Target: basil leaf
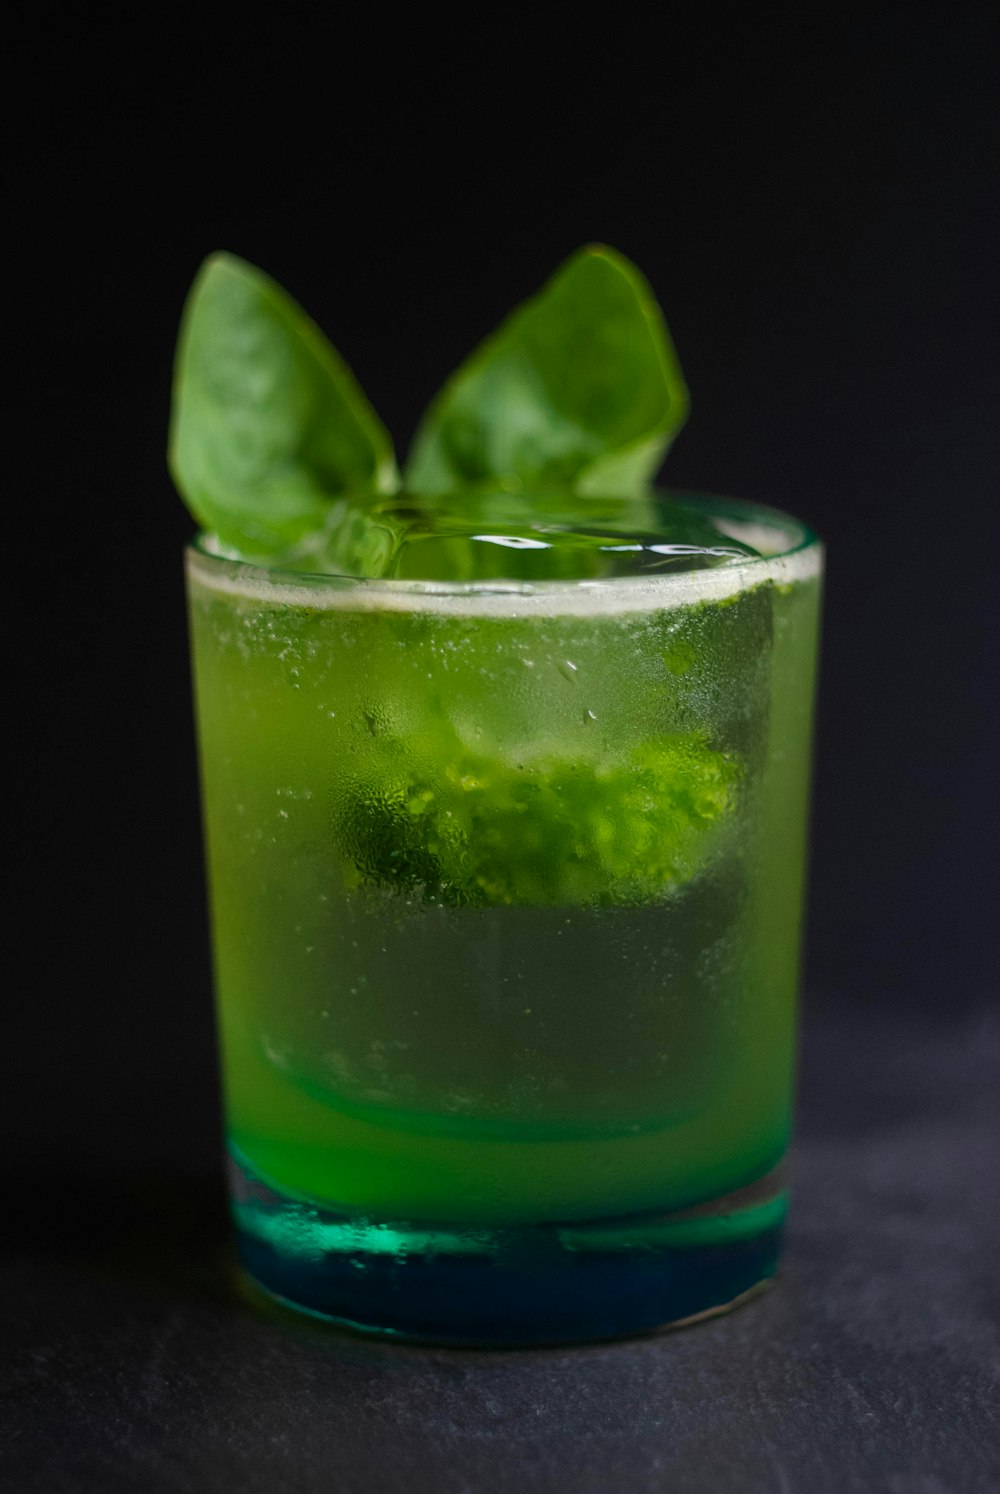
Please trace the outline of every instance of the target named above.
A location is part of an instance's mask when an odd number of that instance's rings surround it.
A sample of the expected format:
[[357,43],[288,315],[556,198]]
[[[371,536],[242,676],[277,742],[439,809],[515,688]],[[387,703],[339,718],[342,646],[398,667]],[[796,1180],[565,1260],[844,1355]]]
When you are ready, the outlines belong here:
[[215,254],[203,264],[185,307],[177,354],[169,452],[171,473],[197,523],[243,555],[284,559],[337,520],[336,499],[345,494],[393,493],[399,483],[391,441],[345,363],[302,309],[268,275],[230,254]]
[[416,435],[406,472],[406,488],[417,495],[439,494],[489,482],[508,485],[547,484],[610,497],[644,493],[687,412],[687,392],[666,324],[643,276],[623,257],[605,246],[590,246],[572,255],[536,297],[524,304],[460,366],[430,407]]

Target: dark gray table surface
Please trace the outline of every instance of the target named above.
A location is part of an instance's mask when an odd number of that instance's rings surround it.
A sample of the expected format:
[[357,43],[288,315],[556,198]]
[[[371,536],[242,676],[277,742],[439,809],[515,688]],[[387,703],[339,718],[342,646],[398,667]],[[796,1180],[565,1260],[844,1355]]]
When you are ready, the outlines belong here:
[[730,1316],[675,1333],[569,1350],[469,1352],[380,1345],[256,1308],[240,1296],[231,1265],[221,1185],[216,1176],[77,1177],[42,1191],[21,1177],[9,1180],[0,1311],[3,1325],[0,1485],[5,1491],[196,1491],[257,1494],[507,1491],[714,1491],[890,1491],[895,1494],[995,1494],[1000,1485],[1000,1124],[997,1107],[1000,1023],[988,1005],[931,1023],[843,1005],[806,1022],[793,1218],[786,1267],[767,1294]]

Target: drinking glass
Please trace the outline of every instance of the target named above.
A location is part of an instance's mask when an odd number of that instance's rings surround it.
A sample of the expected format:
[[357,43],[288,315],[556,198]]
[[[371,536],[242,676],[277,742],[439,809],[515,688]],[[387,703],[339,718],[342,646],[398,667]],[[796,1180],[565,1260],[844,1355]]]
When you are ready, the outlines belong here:
[[274,571],[221,556],[201,537],[187,557],[218,1011],[235,1231],[244,1268],[267,1293],[311,1314],[382,1335],[465,1344],[568,1342],[634,1333],[732,1306],[776,1271],[787,1204],[783,1168],[790,1130],[821,546],[801,523],[773,510],[734,501],[686,499],[760,554],[709,569],[584,581],[460,582],[369,580]]

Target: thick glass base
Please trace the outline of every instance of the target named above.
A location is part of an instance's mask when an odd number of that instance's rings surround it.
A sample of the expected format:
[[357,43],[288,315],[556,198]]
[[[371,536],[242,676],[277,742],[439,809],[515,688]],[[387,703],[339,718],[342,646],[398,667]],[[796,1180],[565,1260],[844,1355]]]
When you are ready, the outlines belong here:
[[345,1214],[283,1195],[233,1155],[231,1184],[240,1255],[246,1271],[267,1293],[291,1307],[357,1330],[429,1343],[473,1346],[554,1344],[629,1336],[726,1309],[776,1272],[787,1200],[778,1171],[721,1199],[677,1214],[486,1228],[383,1220]]

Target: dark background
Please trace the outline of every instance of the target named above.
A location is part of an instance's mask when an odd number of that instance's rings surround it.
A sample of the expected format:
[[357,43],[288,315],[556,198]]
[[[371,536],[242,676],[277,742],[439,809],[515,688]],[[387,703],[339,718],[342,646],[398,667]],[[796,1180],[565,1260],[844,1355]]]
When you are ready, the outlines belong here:
[[[17,387],[6,453],[7,577],[23,595],[7,613],[15,745],[28,749],[7,790],[24,838],[15,845],[15,942],[25,941],[26,970],[10,997],[0,1132],[16,1190],[32,1177],[78,1191],[129,1176],[214,1179],[217,1167],[215,1069],[180,553],[192,527],[166,476],[164,453],[173,344],[184,294],[203,255],[224,246],[265,267],[305,304],[346,356],[403,450],[426,400],[462,355],[581,241],[607,240],[642,266],[665,308],[692,392],[692,415],[663,472],[668,484],[759,499],[802,515],[827,539],[829,566],[819,723],[806,1001],[807,1054],[830,1135],[899,1054],[972,1033],[951,1080],[959,1092],[996,997],[997,655],[998,342],[996,28],[991,7],[850,6],[659,14],[659,41],[623,13],[565,14],[559,32],[506,10],[443,21],[329,13],[327,33],[290,13],[254,24],[234,9],[210,19],[70,23],[44,11],[15,51],[9,234],[22,254],[6,286],[7,353]],[[934,1064],[894,1078],[884,1106],[918,1116]]]

